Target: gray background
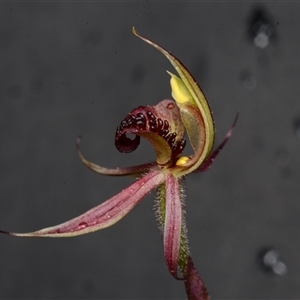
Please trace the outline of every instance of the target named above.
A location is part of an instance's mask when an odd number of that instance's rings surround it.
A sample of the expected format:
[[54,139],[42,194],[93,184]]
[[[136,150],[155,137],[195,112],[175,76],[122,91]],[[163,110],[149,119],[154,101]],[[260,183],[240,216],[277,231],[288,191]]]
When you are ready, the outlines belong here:
[[[299,117],[300,33],[300,3],[264,3],[262,8],[268,15],[273,33],[268,46],[262,49],[254,46],[251,34],[251,19],[258,3],[156,2],[95,2],[66,3],[0,3],[0,170],[0,229],[25,232],[56,224],[80,214],[110,197],[133,181],[129,178],[111,178],[98,175],[85,168],[76,156],[75,143],[78,134],[83,135],[82,150],[87,158],[102,165],[114,167],[150,161],[155,155],[146,142],[133,154],[120,154],[114,147],[115,128],[128,112],[139,105],[153,104],[170,97],[169,76],[165,71],[173,68],[160,53],[134,36],[130,31],[133,25],[143,34],[172,51],[189,68],[203,88],[213,110],[217,129],[217,142],[221,141],[239,109],[240,118],[232,138],[209,172],[190,177],[187,181],[187,213],[191,249],[196,266],[205,281],[213,299],[300,299],[299,195],[300,191],[300,141],[295,132],[294,124]],[[153,195],[149,195],[120,222],[100,232],[69,239],[28,239],[0,236],[1,253],[0,266],[0,298],[23,299],[185,299],[183,284],[169,276],[164,260],[162,242],[153,213]],[[278,248],[288,268],[286,276],[273,276],[262,269],[257,262],[258,253],[266,246]]]

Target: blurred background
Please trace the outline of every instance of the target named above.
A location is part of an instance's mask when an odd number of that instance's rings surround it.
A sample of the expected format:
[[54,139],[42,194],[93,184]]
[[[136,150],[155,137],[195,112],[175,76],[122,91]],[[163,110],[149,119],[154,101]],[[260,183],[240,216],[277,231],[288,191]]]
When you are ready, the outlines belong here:
[[[113,147],[116,127],[129,111],[140,105],[153,104],[170,97],[169,76],[164,70],[174,71],[162,54],[133,35],[131,29],[133,24],[140,33],[165,47],[178,57],[194,75],[205,93],[213,111],[217,130],[216,143],[221,142],[239,110],[240,118],[232,137],[209,171],[187,179],[187,214],[191,251],[196,267],[203,278],[213,299],[300,299],[300,242],[299,238],[300,148],[300,58],[300,3],[212,2],[154,2],[150,1],[110,2],[38,2],[0,3],[0,171],[0,229],[21,232],[32,231],[68,220],[99,204],[130,184],[133,179],[105,177],[94,173],[83,166],[77,157],[75,145],[78,134],[83,136],[82,151],[89,160],[108,167],[126,166],[153,160],[154,152],[146,141],[133,154],[121,154]],[[153,212],[154,195],[150,194],[116,225],[95,233],[70,239],[26,239],[0,235],[0,299],[186,299],[183,284],[170,277],[164,260],[162,241]]]

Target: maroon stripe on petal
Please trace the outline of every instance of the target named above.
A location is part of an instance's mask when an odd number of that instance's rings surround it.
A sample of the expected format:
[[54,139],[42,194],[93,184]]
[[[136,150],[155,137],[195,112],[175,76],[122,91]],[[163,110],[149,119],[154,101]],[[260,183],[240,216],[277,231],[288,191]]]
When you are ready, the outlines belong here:
[[29,233],[10,233],[11,235],[27,237],[68,237],[80,235],[99,230],[111,226],[123,217],[144,197],[153,189],[163,182],[165,176],[163,173],[156,171],[152,171],[141,178],[119,193],[98,206],[73,219],[58,225]]
[[170,274],[178,280],[177,271],[179,254],[181,234],[182,220],[182,212],[181,201],[180,186],[177,178],[171,174],[168,174],[165,182],[166,188],[166,210],[165,214],[164,235],[164,253],[166,261]]

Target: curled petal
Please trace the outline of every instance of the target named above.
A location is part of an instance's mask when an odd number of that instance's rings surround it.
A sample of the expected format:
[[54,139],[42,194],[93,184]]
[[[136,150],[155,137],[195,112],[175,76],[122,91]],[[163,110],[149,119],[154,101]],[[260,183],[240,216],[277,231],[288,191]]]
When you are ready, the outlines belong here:
[[84,165],[90,169],[95,172],[103,175],[116,176],[122,176],[129,175],[138,176],[152,169],[156,168],[157,164],[156,162],[146,163],[148,164],[143,164],[131,167],[123,168],[106,168],[102,166],[100,166],[87,160],[83,155],[80,149],[80,147],[81,137],[79,137],[76,144],[77,148],[77,152],[80,159]]
[[38,231],[27,233],[19,233],[0,231],[1,233],[5,233],[16,236],[25,237],[70,237],[84,234],[102,229],[110,226],[114,224],[127,214],[143,197],[158,185],[162,183],[164,180],[165,175],[156,171],[152,171],[144,176],[122,191],[118,194],[96,207],[75,218],[61,224],[51,227],[42,229]]
[[165,186],[166,206],[165,213],[164,236],[164,253],[166,261],[169,271],[171,275],[178,279],[177,272],[179,255],[180,243],[181,239],[182,217],[181,194],[180,185],[177,178],[171,174],[169,174],[166,179]]
[[[115,144],[118,150],[126,153],[134,151],[138,146],[140,141],[140,137],[146,138],[152,145],[157,155],[156,163],[160,165],[166,165],[170,163],[182,153],[185,145],[184,135],[185,129],[181,119],[181,115],[179,109],[173,100],[163,100],[155,106],[140,106],[131,111],[120,124],[117,129],[115,139]],[[126,134],[134,134],[135,138],[131,139]]]
[[[188,168],[182,175],[193,171],[198,168],[211,152],[213,146],[215,134],[213,117],[208,103],[203,92],[191,74],[181,62],[167,50],[148,39],[138,34],[133,27],[133,33],[137,36],[163,53],[171,63],[179,74],[180,78],[172,74],[171,75],[171,83],[172,93],[176,101],[181,113],[184,125],[189,136],[189,138],[194,137],[190,140],[196,154],[193,159],[188,161],[187,164],[181,167]],[[199,124],[202,128],[192,126],[193,122],[187,122],[191,116],[191,105],[198,111],[198,115],[200,115],[202,120],[200,124]],[[201,149],[196,148],[198,144],[203,144]],[[186,117],[182,116],[184,111],[187,113]],[[199,143],[196,139],[202,140]]]

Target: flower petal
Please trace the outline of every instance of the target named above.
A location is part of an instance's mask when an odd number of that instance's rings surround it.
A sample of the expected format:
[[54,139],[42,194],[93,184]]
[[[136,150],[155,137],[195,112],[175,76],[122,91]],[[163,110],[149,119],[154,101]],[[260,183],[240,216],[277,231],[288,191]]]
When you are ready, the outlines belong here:
[[[173,163],[176,158],[182,153],[186,143],[184,139],[185,128],[181,118],[181,114],[178,107],[173,100],[164,100],[153,106],[148,105],[144,106],[140,106],[131,111],[120,124],[117,129],[115,139],[115,145],[120,152],[128,153],[134,151],[139,145],[141,136],[146,139],[152,144],[157,156],[156,161],[158,165],[166,166]],[[135,138],[131,139],[126,134],[134,134]]]
[[176,102],[180,103],[191,102],[193,98],[188,90],[182,80],[175,75],[168,71],[166,72],[171,76],[170,85],[171,83],[172,96]]
[[182,119],[185,125],[190,142],[194,151],[194,155],[190,156],[190,159],[184,164],[179,164],[184,168],[181,168],[181,176],[192,172],[200,166],[205,159],[209,156],[210,152],[206,150],[207,144],[207,138],[205,129],[204,118],[196,106],[188,102],[180,106],[181,116],[182,114]]
[[211,298],[210,297],[204,284],[200,276],[194,266],[191,257],[189,257],[186,271],[185,280],[185,286],[187,295],[189,300],[208,300]]
[[[140,38],[157,49],[166,56],[179,74],[180,78],[177,77],[172,74],[171,81],[172,92],[181,111],[182,119],[184,123],[192,145],[196,155],[182,167],[189,168],[185,173],[191,172],[198,168],[201,164],[209,155],[213,147],[215,134],[213,117],[208,103],[201,89],[191,74],[181,62],[167,50],[148,39],[138,34],[133,27],[133,33]],[[185,122],[194,116],[191,113],[191,106],[193,106],[199,111],[203,124],[198,124],[198,126],[193,126],[193,122]],[[199,144],[202,144],[201,148],[197,148]],[[199,143],[196,139],[202,140]],[[192,96],[190,100],[189,94]]]
[[111,176],[122,176],[129,175],[138,176],[148,171],[157,167],[157,163],[155,162],[148,163],[126,168],[106,168],[91,162],[86,159],[83,155],[80,149],[80,143],[82,138],[80,137],[79,137],[76,144],[77,148],[77,152],[80,159],[84,165],[93,171],[99,174]]
[[217,156],[226,144],[232,135],[234,129],[238,119],[239,115],[239,113],[238,112],[233,123],[230,129],[227,133],[224,139],[220,145],[213,151],[207,159],[207,160],[204,161],[199,168],[194,171],[195,172],[200,172],[207,171],[210,167],[214,161]]
[[2,233],[7,233],[11,235],[23,237],[68,237],[80,235],[99,230],[111,226],[123,217],[148,193],[158,185],[164,181],[165,174],[157,171],[152,171],[144,176],[122,191],[100,205],[75,218],[61,224],[51,227],[42,229],[38,231],[27,233],[19,233],[0,231]]
[[182,217],[181,194],[180,185],[177,178],[171,174],[167,174],[165,185],[166,207],[165,213],[164,236],[164,253],[166,261],[169,271],[171,275],[178,279],[177,272],[180,244],[181,239]]

